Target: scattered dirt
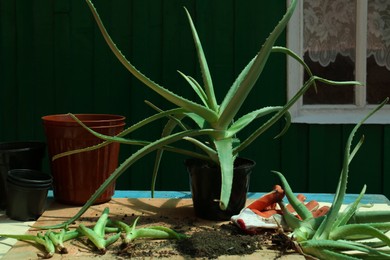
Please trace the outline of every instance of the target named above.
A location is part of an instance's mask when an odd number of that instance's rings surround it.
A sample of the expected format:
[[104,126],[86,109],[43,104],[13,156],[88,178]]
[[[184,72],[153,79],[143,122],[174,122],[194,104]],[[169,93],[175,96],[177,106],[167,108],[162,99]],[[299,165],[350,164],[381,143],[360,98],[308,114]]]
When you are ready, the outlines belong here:
[[[148,200],[144,199],[114,199],[110,203],[93,206],[78,220],[68,227],[73,230],[81,223],[92,228],[106,206],[110,208],[110,219],[122,221],[130,225],[139,216],[137,228],[159,225],[173,229],[178,232],[186,235],[189,237],[181,240],[163,240],[137,239],[125,248],[120,240],[109,246],[105,255],[101,255],[95,247],[84,238],[75,239],[64,243],[70,253],[65,255],[55,254],[53,259],[70,259],[75,257],[82,259],[90,258],[113,259],[153,259],[157,258],[164,259],[214,259],[226,256],[249,256],[256,259],[275,259],[288,253],[289,257],[294,255],[293,259],[305,259],[294,253],[291,246],[285,235],[276,231],[269,230],[253,235],[245,233],[230,221],[219,222],[200,219],[194,216],[191,201],[187,200],[163,199]],[[38,225],[46,225],[56,223],[76,213],[79,207],[65,207],[59,204],[54,204],[38,221]],[[35,259],[36,254],[40,252],[39,248],[35,247],[30,243],[19,242],[4,259]],[[28,232],[34,235],[37,231],[32,229]]]
[[[276,231],[265,231],[261,233],[253,235],[245,233],[232,223],[226,223],[210,227],[198,226],[196,221],[188,221],[179,224],[175,218],[176,226],[170,226],[178,232],[188,235],[188,238],[180,240],[150,240],[144,239],[136,240],[129,246],[125,247],[120,244],[110,248],[110,253],[116,255],[118,259],[137,258],[169,258],[175,256],[180,256],[186,258],[215,259],[223,255],[239,256],[250,255],[260,250],[266,249],[279,251],[280,255],[292,252],[291,246],[287,243],[285,236],[280,234]],[[173,220],[168,217],[164,217],[164,223],[157,223],[165,226]],[[154,219],[145,218],[143,226],[156,225],[156,223],[147,224],[147,221]],[[192,222],[192,226],[187,225]]]

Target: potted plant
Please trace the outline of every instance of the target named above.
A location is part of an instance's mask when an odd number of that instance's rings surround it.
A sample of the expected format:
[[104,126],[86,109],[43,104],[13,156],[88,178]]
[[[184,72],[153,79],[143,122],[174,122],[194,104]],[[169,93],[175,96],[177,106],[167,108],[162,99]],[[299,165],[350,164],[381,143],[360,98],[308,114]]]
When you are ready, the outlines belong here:
[[[282,118],[286,119],[286,125],[277,137],[285,133],[290,124],[290,117],[288,110],[305,92],[309,88],[319,81],[331,85],[360,85],[354,81],[336,82],[313,75],[308,67],[300,57],[288,48],[274,46],[276,40],[284,30],[294,11],[297,1],[292,1],[286,13],[266,40],[255,57],[244,68],[226,94],[222,102],[218,103],[216,98],[215,91],[203,49],[190,14],[186,11],[195,45],[203,79],[203,86],[191,77],[179,72],[192,88],[197,95],[198,101],[194,101],[176,94],[164,87],[157,84],[135,68],[122,54],[107,32],[95,8],[90,0],[86,0],[101,32],[108,45],[118,59],[130,73],[163,98],[176,106],[176,108],[163,110],[148,102],[149,105],[155,109],[157,113],[133,125],[115,137],[105,136],[94,131],[83,124],[76,116],[72,116],[76,121],[96,136],[104,140],[98,147],[114,142],[140,146],[142,147],[125,160],[106,180],[76,215],[65,223],[57,225],[57,227],[70,223],[80,217],[108,186],[113,182],[128,168],[135,162],[147,154],[157,150],[157,156],[152,185],[152,194],[159,164],[163,151],[172,151],[207,161],[209,165],[215,165],[221,170],[221,189],[217,188],[219,195],[217,206],[222,210],[228,210],[234,173],[234,163],[239,154],[263,133]],[[237,114],[261,74],[271,52],[280,52],[296,60],[307,71],[309,78],[295,95],[283,105],[258,108],[253,108],[253,111],[236,119]],[[153,141],[146,141],[134,140],[123,138],[128,134],[147,125],[152,122],[164,118],[169,118],[160,139]],[[238,134],[257,119],[266,117],[270,117],[265,123],[253,130],[249,136],[239,139]],[[174,147],[175,143],[183,140],[190,142],[199,148],[197,151]],[[63,153],[55,157],[54,159],[76,153],[93,150],[96,146]]]

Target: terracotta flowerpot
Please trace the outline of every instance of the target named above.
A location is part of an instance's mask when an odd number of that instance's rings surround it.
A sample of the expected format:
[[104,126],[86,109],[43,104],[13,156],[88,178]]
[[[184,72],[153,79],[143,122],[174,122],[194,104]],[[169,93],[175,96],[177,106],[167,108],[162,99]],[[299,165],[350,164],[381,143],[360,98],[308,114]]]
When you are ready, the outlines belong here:
[[237,158],[235,164],[232,191],[230,201],[226,210],[221,210],[219,206],[220,193],[221,189],[221,175],[220,168],[214,165],[212,166],[204,161],[196,159],[190,159],[186,160],[185,164],[190,175],[190,180],[193,204],[196,216],[204,219],[215,220],[230,220],[230,217],[239,213],[245,205],[247,197],[247,193],[249,188],[250,174],[256,162],[242,158]]
[[52,180],[51,176],[40,171],[28,169],[13,169],[8,172],[7,179],[7,206],[6,215],[12,219],[23,221],[35,220],[39,218],[45,209],[48,190],[51,188]]
[[42,165],[42,161],[45,154],[46,145],[44,142],[36,141],[18,141],[16,142],[8,142],[0,143],[0,208],[2,209],[6,208],[7,194],[7,184],[6,180],[8,171],[12,169],[18,169],[22,168],[27,169],[41,170]]
[[[75,154],[60,158],[51,162],[51,170],[53,177],[53,189],[54,197],[57,201],[68,204],[77,205],[83,205],[118,166],[119,147],[119,143],[112,143],[96,150]],[[48,150],[50,158],[60,153],[76,149],[88,147],[104,141],[96,137],[83,128],[67,114],[60,114],[58,115],[50,115],[42,117],[47,140]],[[113,136],[121,132],[124,128],[125,122],[125,117],[117,115],[99,114],[75,114],[82,122],[96,131],[102,134]],[[112,198],[115,190],[115,182],[95,201],[95,204],[107,202]]]

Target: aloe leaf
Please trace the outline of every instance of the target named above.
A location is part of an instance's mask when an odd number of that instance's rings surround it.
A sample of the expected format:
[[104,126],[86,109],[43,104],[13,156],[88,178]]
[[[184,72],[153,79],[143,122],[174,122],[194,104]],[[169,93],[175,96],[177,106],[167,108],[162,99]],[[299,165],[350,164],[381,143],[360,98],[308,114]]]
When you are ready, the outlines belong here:
[[348,223],[365,223],[384,222],[390,222],[390,213],[389,211],[381,210],[371,210],[369,211],[356,211],[354,215],[353,215]]
[[339,213],[339,214],[336,220],[333,225],[332,229],[347,224],[350,219],[354,214],[357,210],[359,206],[359,204],[365,193],[366,189],[366,185],[365,184],[362,190],[359,195],[353,203],[349,205],[348,206],[343,212]]
[[154,151],[173,143],[183,139],[183,137],[192,136],[210,135],[217,134],[219,131],[212,129],[205,129],[201,130],[192,130],[184,131],[172,134],[168,136],[155,141],[141,148],[135,152],[122,163],[118,167],[104,182],[88,200],[83,206],[75,215],[64,222],[59,224],[48,226],[39,226],[35,228],[46,229],[61,228],[69,225],[73,222],[77,220],[95,201],[107,188],[110,185],[128,169],[132,165],[137,161],[142,158],[146,155]]
[[[272,48],[272,52],[279,52],[287,55],[294,59],[303,66],[305,70],[309,77],[315,76],[314,75],[310,68],[307,64],[300,56],[290,49],[286,47],[279,46],[275,46]],[[316,92],[317,91],[317,87],[315,82],[314,81],[313,86]]]
[[390,238],[385,234],[381,231],[373,227],[368,224],[349,224],[347,225],[341,226],[332,230],[330,233],[329,238],[333,240],[335,240],[344,239],[345,237],[352,236],[356,234],[362,234],[369,235],[374,238],[377,238],[386,243],[387,246],[390,246]]
[[[79,124],[88,131],[95,136],[109,143],[115,142],[123,144],[131,145],[144,146],[148,145],[152,143],[152,141],[148,141],[128,139],[122,138],[118,136],[110,136],[99,133],[90,128],[78,119],[72,115]],[[207,159],[207,156],[186,149],[182,149],[177,147],[169,146],[168,145],[161,148],[165,150],[181,154],[190,156],[201,159]],[[53,157],[53,160],[62,157],[77,153],[82,152],[93,150],[100,145],[96,145],[85,148],[64,152]]]
[[219,113],[219,118],[217,123],[218,127],[224,129],[231,123],[252,89],[263,70],[274,45],[275,42],[284,30],[294,11],[297,3],[297,1],[293,0],[290,5],[286,13],[267,39],[256,56],[253,61],[250,62],[250,67],[246,67],[243,73],[240,74],[229,90],[221,105]]
[[[187,130],[183,124],[182,125],[181,120],[184,116],[185,115],[171,116],[170,114],[167,124],[165,125],[161,135],[162,137],[170,135],[176,126],[181,126],[183,130]],[[156,153],[155,162],[152,175],[151,190],[151,197],[153,198],[154,196],[155,186],[159,169],[164,150],[163,149],[159,149]],[[163,111],[153,105],[154,108],[160,112],[162,112]]]
[[284,108],[278,111],[275,115],[257,129],[246,139],[238,146],[234,150],[234,154],[236,154],[243,150],[253,142],[259,136],[263,133],[278,121],[281,117],[285,115],[291,107],[313,84],[317,81],[330,85],[340,86],[347,85],[358,85],[362,83],[355,81],[344,81],[338,82],[330,80],[325,79],[317,76],[313,76],[308,79],[295,95],[282,107]]
[[220,164],[221,174],[221,183],[220,206],[221,210],[225,210],[228,206],[230,199],[231,192],[233,180],[234,167],[233,163],[235,159],[233,155],[232,148],[233,138],[225,138],[227,139],[217,140],[214,141],[218,154]]
[[89,239],[97,248],[101,253],[106,253],[105,240],[103,237],[99,236],[97,236],[95,232],[91,229],[87,227],[83,224],[80,224],[78,228],[78,231]]
[[124,65],[127,70],[148,87],[170,102],[189,111],[193,111],[205,118],[210,123],[216,122],[218,118],[216,112],[180,96],[165,88],[157,84],[151,80],[135,68],[126,58],[121,52],[116,45],[108,33],[97,12],[91,0],[86,0],[87,3],[100,30],[106,42],[114,54],[120,62]]
[[304,250],[305,253],[316,257],[315,259],[340,260],[361,260],[361,258],[339,252],[332,251],[328,249],[323,249],[315,247],[306,247]]
[[[360,239],[359,243],[360,243],[366,246],[373,248],[379,249],[383,252],[389,254],[390,252],[390,248],[389,250],[387,246],[385,249],[386,243],[382,242],[384,241],[378,240],[369,240],[369,238],[366,238],[367,236],[364,238]],[[358,236],[360,235],[355,235]],[[361,234],[360,236],[362,236]]]
[[95,225],[93,229],[94,232],[101,237],[104,237],[105,233],[105,229],[104,229],[107,224],[109,212],[109,208],[107,206],[103,211],[97,222],[96,221]]
[[302,222],[300,219],[299,219],[293,214],[289,211],[287,209],[284,203],[282,201],[278,203],[283,213],[283,217],[287,224],[290,229],[295,230],[295,229],[300,227]]
[[[385,234],[386,233],[390,230],[390,222],[376,222],[374,223],[367,223],[345,224],[348,225],[367,225],[371,227],[380,231]],[[344,238],[344,239],[351,240],[359,240],[360,243],[363,243],[367,245],[366,241],[363,240],[372,239],[372,235],[371,235],[368,233],[354,233],[356,234],[349,235],[345,237]]]
[[208,107],[209,106],[208,101],[207,95],[206,94],[196,80],[191,77],[188,76],[179,71],[178,71],[181,76],[186,80],[193,89],[198,96],[200,98],[204,105]]
[[233,136],[246,127],[256,119],[267,115],[273,113],[280,111],[283,107],[279,106],[271,106],[269,107],[265,107],[251,112],[246,114],[238,119],[228,128],[227,133],[228,131],[228,136]]
[[321,250],[322,251],[326,249],[328,249],[340,251],[357,251],[362,252],[366,254],[379,256],[384,257],[390,257],[390,255],[387,254],[378,250],[371,248],[362,244],[350,241],[340,240],[335,241],[333,240],[328,240],[323,239],[319,240],[309,240],[301,242],[300,244],[304,252],[311,254],[309,253],[311,249],[316,248]]
[[218,111],[218,106],[215,95],[211,76],[207,62],[200,39],[199,38],[191,17],[187,9],[185,8],[184,8],[188,18],[192,34],[196,49],[200,66],[207,98],[208,107],[214,111]]
[[[323,228],[322,233],[317,233],[315,237],[321,239],[328,238],[331,231],[333,225],[336,220],[343,202],[346,191],[347,185],[348,174],[351,154],[350,152],[353,139],[355,134],[361,125],[370,117],[380,109],[388,102],[388,97],[378,106],[373,110],[358,123],[352,130],[347,141],[345,149],[344,157],[343,166],[339,182],[332,205],[328,213],[328,217],[324,223],[324,227]],[[355,146],[360,147],[361,143]],[[354,155],[356,152],[354,148]],[[362,142],[362,139],[359,141]]]
[[218,155],[217,151],[213,150],[212,148],[200,141],[194,138],[190,137],[184,137],[183,139],[188,141],[195,145],[200,149],[206,153],[209,158],[205,159],[207,160],[211,160],[216,163],[219,164]]
[[275,171],[271,171],[274,173],[278,176],[282,183],[283,188],[285,192],[285,194],[289,202],[294,209],[300,217],[304,220],[311,218],[313,218],[311,211],[306,208],[304,204],[300,201],[298,199],[294,194],[289,184],[285,178],[282,173]]
[[[181,121],[186,113],[184,111],[183,113],[173,114],[167,115],[167,118],[176,122],[177,126],[181,128],[183,130],[188,130],[190,129],[181,122],[183,121]],[[165,111],[161,109],[149,101],[147,100],[145,100],[145,103],[155,110],[159,113],[161,113]]]
[[[117,135],[115,137],[122,137],[127,135],[137,130],[150,123],[165,117],[176,114],[181,114],[185,112],[183,108],[176,108],[170,110],[164,111],[153,115],[147,118],[142,120],[131,126]],[[59,158],[73,154],[94,150],[105,146],[113,142],[117,141],[119,142],[128,139],[119,139],[121,138],[115,139],[114,137],[110,140],[106,140],[106,141],[96,145],[70,151],[69,151],[53,156],[52,160],[55,160]],[[92,130],[90,129],[83,123],[73,114],[69,113],[68,115],[71,117],[82,126],[86,129],[91,132]],[[95,136],[102,135],[96,132]],[[135,145],[138,141],[133,140]],[[100,138],[103,139],[105,138]]]

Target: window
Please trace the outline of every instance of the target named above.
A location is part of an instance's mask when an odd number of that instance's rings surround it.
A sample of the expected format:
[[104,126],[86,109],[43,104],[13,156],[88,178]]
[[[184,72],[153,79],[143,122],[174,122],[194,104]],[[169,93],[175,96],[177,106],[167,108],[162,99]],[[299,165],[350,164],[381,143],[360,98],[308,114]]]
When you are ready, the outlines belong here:
[[[288,26],[287,43],[288,47],[298,53],[308,63],[314,74],[333,80],[356,80],[362,82],[364,86],[328,86],[318,85],[318,93],[312,87],[291,110],[294,122],[309,123],[355,123],[359,121],[374,107],[390,95],[390,0],[303,0],[298,2],[297,9]],[[292,97],[305,80],[304,70],[294,60],[288,58],[288,97]],[[372,117],[368,123],[390,123],[390,108],[387,104],[382,110]]]

